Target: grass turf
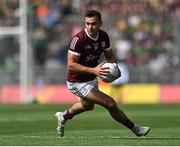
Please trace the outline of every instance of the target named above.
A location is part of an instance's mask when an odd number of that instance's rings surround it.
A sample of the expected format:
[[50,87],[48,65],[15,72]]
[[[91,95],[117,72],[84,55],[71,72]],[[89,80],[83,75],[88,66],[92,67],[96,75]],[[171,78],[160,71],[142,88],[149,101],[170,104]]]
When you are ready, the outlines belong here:
[[69,105],[43,105],[34,104],[30,105],[0,105],[0,145],[3,146],[48,146],[63,146],[70,145],[76,146],[80,145],[85,146],[87,145],[92,146],[107,145],[111,146],[115,145],[120,146],[158,146],[176,146],[180,146],[180,105],[176,104],[168,105],[124,105],[120,106],[129,117],[137,123],[141,125],[145,125],[150,126],[152,130],[150,132],[146,137],[139,138],[135,136],[132,132],[116,122],[112,119],[107,111],[103,108],[99,106],[95,107],[94,111],[88,112],[83,113],[78,116],[74,117],[72,121],[67,122],[65,130],[65,137],[60,138],[56,132],[56,127],[57,123],[55,118],[53,116],[56,111],[62,111],[69,107]]

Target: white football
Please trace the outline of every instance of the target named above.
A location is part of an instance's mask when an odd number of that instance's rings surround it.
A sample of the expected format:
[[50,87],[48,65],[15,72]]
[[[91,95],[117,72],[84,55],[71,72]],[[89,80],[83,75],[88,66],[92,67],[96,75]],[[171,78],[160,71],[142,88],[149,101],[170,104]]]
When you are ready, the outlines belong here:
[[103,67],[108,67],[109,69],[109,74],[106,76],[99,76],[101,80],[107,83],[111,83],[112,82],[118,78],[118,70],[117,66],[112,63],[106,63],[101,66]]

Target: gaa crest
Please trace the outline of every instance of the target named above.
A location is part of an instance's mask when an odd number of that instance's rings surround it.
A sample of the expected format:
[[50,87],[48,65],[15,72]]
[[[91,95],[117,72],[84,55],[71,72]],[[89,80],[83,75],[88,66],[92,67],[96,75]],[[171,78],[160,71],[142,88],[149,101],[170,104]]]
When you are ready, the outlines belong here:
[[104,49],[105,45],[105,41],[102,41],[102,46]]

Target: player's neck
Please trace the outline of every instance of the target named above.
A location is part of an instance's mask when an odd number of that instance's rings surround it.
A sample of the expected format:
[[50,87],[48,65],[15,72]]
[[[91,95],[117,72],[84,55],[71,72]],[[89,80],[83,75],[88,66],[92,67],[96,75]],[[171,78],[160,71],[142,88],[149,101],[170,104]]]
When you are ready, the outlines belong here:
[[85,27],[85,31],[88,37],[94,40],[97,40],[99,35],[99,32],[96,32],[98,33],[94,35],[90,35]]
[[98,38],[96,37],[100,34],[98,32],[95,34],[90,35],[88,32],[88,34],[93,38]]

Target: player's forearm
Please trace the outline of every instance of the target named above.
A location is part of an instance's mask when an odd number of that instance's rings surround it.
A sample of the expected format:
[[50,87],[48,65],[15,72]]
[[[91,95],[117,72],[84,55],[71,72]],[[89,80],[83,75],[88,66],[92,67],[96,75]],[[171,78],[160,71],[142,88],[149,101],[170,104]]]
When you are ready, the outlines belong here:
[[117,65],[117,61],[113,56],[107,59],[107,61],[111,63],[116,63]]
[[76,63],[72,63],[68,65],[68,70],[71,72],[86,73],[94,73],[93,70],[93,68],[84,66],[80,64]]
[[107,61],[111,63],[117,63],[116,59],[113,54],[112,50],[111,50],[104,52],[104,53]]

